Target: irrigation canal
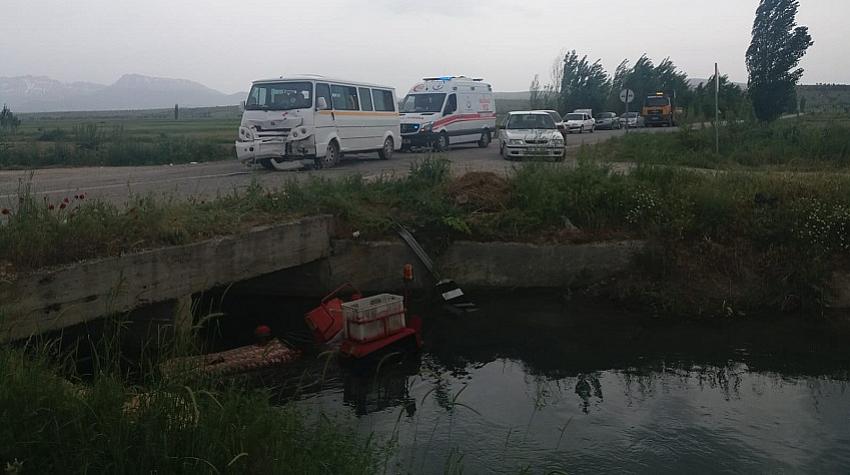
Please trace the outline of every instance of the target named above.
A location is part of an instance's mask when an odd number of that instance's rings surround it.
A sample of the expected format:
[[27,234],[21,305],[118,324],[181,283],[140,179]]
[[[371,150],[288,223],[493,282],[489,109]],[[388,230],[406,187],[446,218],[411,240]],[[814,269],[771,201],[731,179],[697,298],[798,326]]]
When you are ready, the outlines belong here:
[[[317,414],[322,413],[382,440],[394,439],[399,444],[390,470],[406,473],[442,473],[462,465],[465,473],[516,473],[530,467],[532,473],[567,473],[798,472],[839,473],[850,467],[850,394],[848,384],[850,324],[788,316],[777,320],[689,322],[651,318],[604,305],[548,294],[515,296],[476,295],[483,310],[471,316],[456,317],[425,311],[425,351],[413,356],[384,359],[379,372],[330,364],[315,349],[294,366],[257,377],[283,400]],[[233,336],[228,346],[251,341],[247,323],[269,322],[268,315],[301,315],[311,305],[273,298],[235,299],[224,307],[234,318],[223,320],[219,333]],[[291,317],[274,322],[278,335],[295,343],[307,341],[307,332]]]

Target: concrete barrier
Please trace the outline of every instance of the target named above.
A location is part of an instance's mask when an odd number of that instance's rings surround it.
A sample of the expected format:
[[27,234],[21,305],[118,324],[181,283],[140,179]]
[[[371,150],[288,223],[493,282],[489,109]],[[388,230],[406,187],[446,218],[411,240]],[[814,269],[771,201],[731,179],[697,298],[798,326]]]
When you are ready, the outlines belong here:
[[[577,245],[538,245],[522,243],[481,242],[459,242],[451,244],[444,253],[433,257],[443,277],[450,277],[466,289],[511,288],[521,289],[542,288],[565,288],[592,284],[628,270],[634,254],[644,248],[645,241],[616,241]],[[399,290],[402,286],[402,267],[408,263],[414,264],[416,277],[413,288],[429,287],[433,285],[432,279],[409,248],[402,241],[372,242],[360,242],[348,240],[337,240],[332,242],[332,250],[328,259],[243,282],[232,288],[232,292],[318,297],[347,282],[353,283],[366,293]]]
[[319,216],[279,225],[257,228],[241,234],[190,244],[89,261],[56,269],[44,270],[18,277],[14,282],[0,284],[0,340],[13,340],[44,332],[61,329],[107,315],[125,312],[144,305],[181,298],[217,286],[248,279],[321,259],[329,255],[332,220],[331,216]]

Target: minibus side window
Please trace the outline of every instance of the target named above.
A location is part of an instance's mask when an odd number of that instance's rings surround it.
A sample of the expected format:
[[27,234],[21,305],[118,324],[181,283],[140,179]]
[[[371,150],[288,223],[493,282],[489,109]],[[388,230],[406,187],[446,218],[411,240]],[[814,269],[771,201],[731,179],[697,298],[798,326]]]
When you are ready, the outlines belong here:
[[[316,83],[316,105],[317,109],[322,110],[331,110],[333,107],[329,85],[322,83]],[[319,108],[319,98],[324,98],[326,107],[323,109]]]
[[359,110],[359,103],[357,93],[357,88],[349,86],[335,85],[331,85],[331,92],[333,100],[333,105],[335,110],[350,111],[355,111]]
[[359,93],[361,108],[362,111],[373,111],[372,97],[370,89],[366,88],[359,88]]
[[374,88],[373,93],[375,110],[385,112],[396,112],[394,93],[392,91],[375,89]]

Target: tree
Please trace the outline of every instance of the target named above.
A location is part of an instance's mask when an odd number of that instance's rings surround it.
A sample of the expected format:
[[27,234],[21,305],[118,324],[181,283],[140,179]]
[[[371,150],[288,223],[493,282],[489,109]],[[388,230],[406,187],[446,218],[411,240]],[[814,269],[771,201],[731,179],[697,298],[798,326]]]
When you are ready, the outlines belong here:
[[5,103],[3,107],[0,111],[0,132],[4,131],[8,131],[14,133],[21,124],[21,119],[16,116],[8,107]]
[[[721,74],[718,98],[721,119],[730,120],[748,117],[749,104],[742,88],[729,80],[728,76]],[[715,77],[713,74],[706,82],[698,85],[693,92],[693,96],[691,104],[691,110],[694,116],[714,121],[715,117]]]
[[580,58],[574,49],[565,55],[564,60],[560,97],[560,110],[565,113],[580,108],[588,108],[598,111],[604,110],[611,86],[611,81],[600,60],[590,63],[586,55]]
[[675,95],[677,107],[687,108],[691,105],[692,93],[686,74],[679,71],[670,59],[666,58],[657,66],[644,53],[631,68],[628,60],[622,61],[618,66],[611,82],[612,86],[607,102],[608,108],[612,111],[622,112],[625,107],[619,99],[619,94],[622,89],[629,88],[635,92],[635,102],[629,107],[633,111],[637,111],[642,105],[645,98],[659,91],[663,91]]
[[535,110],[540,109],[542,105],[542,96],[540,88],[539,74],[538,76],[536,73],[529,88],[529,92],[530,94],[529,99],[530,109]]
[[749,74],[748,92],[753,104],[755,115],[760,121],[771,121],[780,117],[782,113],[795,106],[795,89],[805,70],[797,67],[808,49],[813,43],[807,27],[796,25],[796,16],[799,5],[799,0],[760,0],[752,30],[752,42],[746,54],[746,62]]

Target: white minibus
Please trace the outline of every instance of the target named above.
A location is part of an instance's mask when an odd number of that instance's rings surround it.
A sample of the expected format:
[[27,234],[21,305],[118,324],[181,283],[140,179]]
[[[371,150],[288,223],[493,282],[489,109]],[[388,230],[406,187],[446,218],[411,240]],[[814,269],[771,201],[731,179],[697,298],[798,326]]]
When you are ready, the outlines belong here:
[[401,148],[400,123],[395,91],[393,87],[327,78],[313,75],[303,75],[255,81],[246,100],[236,146],[238,159],[247,164],[258,164],[270,170],[285,170],[305,167],[328,168],[338,164],[343,154],[377,152],[381,159],[390,159],[395,151]]

